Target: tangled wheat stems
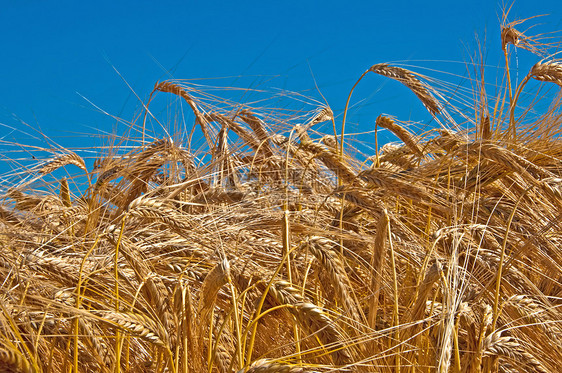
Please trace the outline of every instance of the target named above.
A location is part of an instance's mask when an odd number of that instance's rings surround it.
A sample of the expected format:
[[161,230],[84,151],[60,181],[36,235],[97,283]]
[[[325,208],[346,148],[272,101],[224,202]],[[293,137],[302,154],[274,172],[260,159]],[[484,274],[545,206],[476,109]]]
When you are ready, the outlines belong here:
[[[0,203],[0,359],[5,371],[24,372],[165,372],[420,372],[556,372],[562,361],[561,262],[562,154],[560,105],[556,98],[548,111],[528,110],[515,122],[526,85],[522,83],[513,97],[502,87],[509,109],[501,110],[502,97],[489,97],[464,109],[474,111],[470,118],[481,118],[483,104],[492,101],[485,132],[474,119],[466,132],[454,131],[444,114],[440,91],[429,78],[397,66],[379,63],[366,70],[405,84],[419,99],[433,117],[442,116],[444,126],[421,134],[387,114],[373,119],[372,126],[392,132],[401,141],[375,149],[375,154],[356,154],[344,141],[345,119],[340,134],[319,132],[336,117],[328,105],[315,103],[296,110],[234,102],[185,81],[158,82],[147,107],[162,98],[185,101],[202,138],[149,136],[143,118],[141,141],[130,138],[127,146],[111,148],[90,160],[85,152],[56,150],[50,159],[32,167],[2,191]],[[546,85],[559,85],[557,59],[539,61],[527,76]],[[504,48],[526,44],[506,32]]]

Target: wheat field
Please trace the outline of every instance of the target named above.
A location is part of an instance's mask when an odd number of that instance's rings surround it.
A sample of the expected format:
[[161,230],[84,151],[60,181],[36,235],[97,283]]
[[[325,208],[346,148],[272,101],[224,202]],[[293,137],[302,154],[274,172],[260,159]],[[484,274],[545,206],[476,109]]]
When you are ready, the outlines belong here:
[[[505,21],[501,27],[503,66],[488,84],[480,64],[474,62],[470,89],[448,97],[450,85],[401,66],[381,63],[370,66],[360,78],[375,74],[404,85],[419,99],[433,119],[434,127],[418,132],[416,125],[382,113],[372,124],[375,135],[382,130],[394,134],[399,141],[373,147],[372,155],[355,151],[361,137],[345,133],[348,106],[336,116],[328,104],[317,104],[296,95],[285,100],[307,101],[304,110],[268,106],[267,101],[236,102],[216,94],[217,90],[183,81],[158,81],[139,118],[130,124],[130,135],[113,137],[109,145],[92,150],[25,148],[29,152],[50,152],[50,156],[10,172],[3,180],[0,198],[0,372],[454,372],[559,372],[562,365],[562,140],[562,61],[556,58],[558,38],[525,35],[526,20]],[[149,104],[163,96],[192,115],[191,134],[159,136],[149,130],[154,119]],[[514,72],[515,49],[534,54],[537,62],[530,71]]]

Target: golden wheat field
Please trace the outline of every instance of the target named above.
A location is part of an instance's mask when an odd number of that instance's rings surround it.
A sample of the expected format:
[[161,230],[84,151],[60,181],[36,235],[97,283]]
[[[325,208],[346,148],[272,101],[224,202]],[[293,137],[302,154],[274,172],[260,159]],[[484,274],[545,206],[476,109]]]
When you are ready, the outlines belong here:
[[[268,105],[268,101],[233,102],[218,89],[180,81],[157,82],[138,119],[130,124],[130,134],[116,137],[96,150],[42,149],[14,143],[29,153],[50,151],[49,159],[39,158],[29,167],[15,169],[5,179],[0,200],[0,372],[268,372],[559,372],[562,368],[562,270],[562,61],[555,56],[560,38],[526,35],[528,19],[501,25],[503,58],[497,76],[485,77],[483,65],[473,60],[468,90],[462,91],[410,69],[382,62],[369,67],[356,83],[369,74],[406,86],[421,101],[433,119],[433,128],[417,132],[415,124],[382,113],[373,123],[372,136],[383,130],[396,135],[398,142],[376,145],[370,155],[354,150],[361,137],[345,133],[347,109],[335,115],[329,105],[286,94],[285,99],[306,102],[306,111]],[[151,100],[162,96],[194,117],[190,136],[157,136],[149,130],[152,121]],[[515,71],[515,50],[536,55],[536,64],[528,71]]]

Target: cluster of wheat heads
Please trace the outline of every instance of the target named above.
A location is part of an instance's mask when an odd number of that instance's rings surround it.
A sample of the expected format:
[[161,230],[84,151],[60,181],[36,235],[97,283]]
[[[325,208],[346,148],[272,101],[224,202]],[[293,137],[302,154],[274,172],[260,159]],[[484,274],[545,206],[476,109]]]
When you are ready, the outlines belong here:
[[[461,131],[428,78],[400,67],[380,63],[366,70],[398,81],[410,88],[442,126],[418,136],[397,120],[381,114],[372,125],[393,132],[402,142],[385,145],[367,160],[352,153],[341,136],[317,134],[311,126],[324,122],[336,124],[331,108],[323,105],[304,114],[228,102],[195,85],[174,81],[158,82],[153,93],[163,92],[188,105],[194,116],[194,136],[184,143],[167,137],[149,140],[146,129],[150,113],[133,125],[143,134],[136,146],[113,146],[92,163],[71,150],[57,150],[50,160],[29,169],[22,181],[3,186],[0,209],[0,370],[10,372],[333,372],[435,372],[556,372],[562,364],[562,284],[562,156],[560,96],[543,112],[516,104],[529,80],[542,81],[545,86],[562,85],[561,63],[548,58],[537,63],[512,93],[508,61],[503,89],[494,97],[488,97],[483,82],[475,78],[475,100],[455,117],[464,119],[469,131]],[[514,23],[504,25],[502,38],[507,61],[511,44],[535,51],[541,45],[516,30]],[[73,185],[80,177],[88,183],[81,188]],[[68,177],[51,177],[64,168]]]

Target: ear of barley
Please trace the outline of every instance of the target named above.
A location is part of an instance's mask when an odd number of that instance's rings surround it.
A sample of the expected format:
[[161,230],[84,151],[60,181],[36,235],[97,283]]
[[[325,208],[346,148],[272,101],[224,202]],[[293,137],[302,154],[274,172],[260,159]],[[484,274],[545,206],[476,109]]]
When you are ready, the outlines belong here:
[[249,367],[238,371],[237,373],[318,373],[318,371],[312,368],[308,368],[297,365],[293,365],[280,362],[270,359],[260,359],[251,364]]
[[202,284],[198,308],[199,313],[207,315],[210,310],[221,287],[227,283],[229,274],[229,264],[225,259],[217,264],[209,271]]
[[336,290],[337,296],[353,321],[360,321],[360,312],[352,296],[352,290],[349,285],[349,281],[344,264],[341,258],[333,248],[338,244],[324,237],[314,236],[309,239],[307,246],[320,263],[326,269],[333,286]]
[[207,126],[207,122],[205,118],[201,112],[193,98],[189,94],[185,88],[171,81],[166,81],[162,82],[157,82],[154,88],[154,91],[158,91],[171,93],[183,98],[187,102],[191,108],[200,126],[208,145],[211,146],[213,142],[208,130]]
[[545,336],[551,340],[553,344],[561,345],[561,336],[560,329],[557,324],[559,323],[552,318],[550,310],[538,301],[524,295],[515,295],[507,299],[505,303],[511,306],[516,312],[524,317],[529,324],[535,325],[544,332]]
[[562,202],[562,178],[550,177],[551,178],[546,178],[541,181],[541,185],[546,192],[550,195],[552,199],[557,200],[559,204]]
[[521,38],[522,34],[513,27],[509,25],[505,26],[502,26],[501,31],[501,38],[502,48],[505,52],[508,44],[513,44],[511,45],[517,46],[518,45]]
[[392,119],[386,116],[380,115],[376,120],[377,126],[387,129],[394,133],[399,139],[403,141],[406,146],[415,154],[420,157],[423,155],[417,144],[417,142],[412,134],[407,130],[403,127],[399,125]]
[[307,127],[311,127],[316,124],[328,121],[332,121],[334,119],[334,115],[332,110],[330,107],[326,106],[322,106],[315,110],[315,114],[314,115],[308,122],[306,126]]
[[377,223],[373,246],[373,251],[370,259],[371,275],[371,290],[372,294],[369,303],[368,323],[371,328],[375,329],[376,322],[379,305],[380,290],[382,286],[382,282],[386,260],[387,250],[386,248],[388,236],[388,227],[390,220],[386,209],[384,209]]
[[235,132],[247,145],[255,149],[259,148],[259,142],[245,129],[237,122],[219,113],[211,113],[203,115],[207,122],[212,122],[214,121],[219,123]]
[[441,106],[435,97],[430,93],[428,83],[423,82],[412,72],[406,69],[389,65],[385,63],[372,65],[368,70],[369,71],[399,81],[411,90],[420,100],[432,115],[438,115],[441,111]]
[[347,163],[345,158],[340,157],[336,154],[334,149],[318,142],[305,141],[300,143],[300,148],[301,148],[315,155],[325,166],[343,179],[346,183],[352,183],[356,178],[355,172],[349,164]]
[[539,361],[523,347],[517,339],[511,336],[502,336],[504,330],[497,330],[486,337],[484,344],[484,356],[504,356],[514,360],[526,367],[526,371],[531,371],[543,373],[547,373],[548,372],[540,361]]
[[62,202],[66,207],[70,207],[72,203],[71,201],[68,182],[66,178],[62,178],[60,181],[60,190],[59,194]]
[[129,241],[127,237],[122,237],[121,244],[121,252],[134,271],[139,283],[144,284],[141,289],[144,295],[146,300],[157,313],[156,316],[167,330],[170,324],[169,309],[169,295],[166,287],[160,278],[150,271],[150,268],[142,254],[140,249],[133,243]]
[[549,178],[554,176],[551,172],[541,167],[536,165],[525,158],[505,148],[489,142],[479,143],[475,142],[467,146],[468,153],[479,158],[487,158],[509,169],[519,173],[522,176],[534,182],[536,179]]
[[114,178],[118,177],[119,173],[122,169],[122,167],[118,166],[116,166],[102,172],[98,177],[96,182],[94,186],[94,190],[98,190],[103,184]]
[[0,204],[0,220],[1,220],[5,223],[9,224],[14,225],[18,224],[20,221],[16,215],[12,212],[3,208]]
[[168,341],[169,339],[167,331],[155,322],[144,315],[137,313],[131,313],[107,311],[105,312],[99,312],[103,321],[108,322],[118,327],[127,332],[151,342],[162,347],[168,347]]
[[157,82],[155,85],[154,90],[171,93],[183,98],[193,109],[199,112],[192,97],[190,96],[185,88],[171,81],[165,81],[161,82]]
[[269,139],[270,135],[263,121],[253,113],[249,110],[246,109],[241,111],[238,115],[244,122],[248,124],[255,134],[260,141],[265,144],[266,148],[269,148]]
[[506,24],[505,23],[506,14],[504,17],[504,23],[501,27],[501,39],[502,49],[505,53],[509,44],[513,45],[518,48],[527,50],[539,56],[545,56],[549,54],[548,50],[550,46],[549,44],[544,42],[543,39],[550,39],[543,34],[533,36],[525,35],[524,33],[516,29],[516,27],[537,16],[524,19],[519,19]]
[[558,59],[553,59],[551,60],[544,60],[540,61],[533,66],[529,73],[531,77],[539,81],[547,82],[551,82],[556,84],[562,88],[562,60]]
[[59,156],[49,162],[40,168],[39,173],[45,175],[43,174],[48,174],[52,172],[61,167],[68,165],[74,165],[78,167],[85,172],[88,172],[85,163],[83,159],[75,153],[67,151],[67,153]]
[[95,334],[94,327],[95,325],[89,320],[85,318],[80,318],[79,323],[80,327],[85,335],[86,336],[85,341],[88,347],[90,347],[89,351],[99,362],[103,366],[111,366],[111,358],[106,344],[102,342],[100,338]]
[[142,196],[132,201],[128,206],[127,211],[131,216],[152,220],[159,221],[165,224],[179,232],[183,232],[187,233],[190,229],[191,225],[189,221],[175,210],[166,205],[160,200],[152,198],[147,198]]
[[322,308],[312,303],[306,302],[300,294],[298,290],[294,288],[285,280],[280,282],[275,282],[268,290],[268,296],[273,297],[277,303],[290,305],[293,306],[287,310],[294,316],[300,326],[304,328],[306,332],[318,338],[327,349],[333,351],[331,355],[336,365],[344,365],[350,362],[351,356],[349,350],[343,346],[345,345],[344,337],[338,326]]
[[9,372],[34,373],[39,373],[40,371],[38,370],[31,364],[28,361],[20,352],[13,349],[0,348],[0,362],[2,365],[2,371]]
[[487,140],[491,138],[492,134],[492,132],[490,118],[488,115],[485,115],[481,118],[480,123],[480,134],[483,140]]
[[371,168],[359,173],[358,177],[363,180],[387,191],[393,194],[418,201],[430,201],[434,198],[425,188],[415,184],[412,180],[400,175],[396,175],[393,173],[380,168]]
[[75,285],[78,275],[79,267],[77,263],[72,261],[67,258],[61,256],[51,255],[41,251],[35,251],[27,255],[26,258],[27,265],[31,268],[40,272],[47,271],[57,280],[62,284],[69,286]]
[[414,322],[423,318],[429,293],[430,293],[435,282],[439,280],[441,273],[442,269],[439,261],[435,261],[427,270],[423,280],[419,287],[416,291],[416,298],[418,298],[413,301],[415,302],[413,306],[409,311],[409,320],[404,320]]
[[348,364],[352,361],[352,357],[348,348],[345,347],[345,338],[339,330],[335,323],[324,310],[316,305],[306,302],[304,303],[298,303],[294,304],[293,313],[302,327],[310,333],[317,336],[324,345],[331,353],[334,363],[339,366]]

